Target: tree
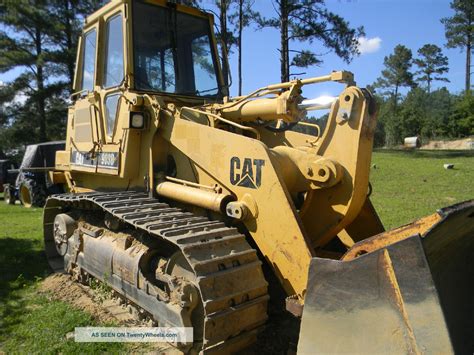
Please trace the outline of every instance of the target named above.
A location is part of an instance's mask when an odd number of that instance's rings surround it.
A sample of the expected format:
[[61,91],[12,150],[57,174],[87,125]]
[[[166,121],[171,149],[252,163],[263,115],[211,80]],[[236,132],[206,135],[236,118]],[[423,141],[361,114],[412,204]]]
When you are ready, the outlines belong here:
[[[213,4],[209,8],[207,5],[204,10],[212,13],[217,18],[216,33],[217,40],[220,45],[222,65],[222,72],[225,84],[228,88],[230,84],[229,82],[230,70],[228,60],[228,55],[230,54],[232,45],[233,45],[237,42],[233,33],[228,27],[230,20],[230,16],[229,10],[231,5],[234,0],[215,0]],[[198,8],[200,0],[180,0],[189,5],[193,5]],[[210,2],[203,2],[209,6]]]
[[10,104],[13,100],[15,96],[15,92],[11,86],[4,84],[0,82],[0,159],[6,158],[6,151],[11,147],[11,143],[9,137],[8,132],[5,128],[9,126],[10,122],[9,123]]
[[[372,86],[377,90],[378,100],[380,103],[379,116],[378,135],[377,140],[379,145],[382,142],[389,146],[395,145],[400,143],[402,138],[402,131],[403,121],[398,106],[399,88],[407,86],[414,87],[413,75],[410,71],[412,64],[412,51],[402,45],[397,45],[392,54],[384,58],[384,68],[381,76]],[[383,133],[385,136],[383,139],[379,136]]]
[[74,73],[78,40],[82,30],[82,26],[84,18],[92,13],[105,3],[105,0],[52,0],[48,9],[52,17],[52,21],[49,34],[56,45],[54,50],[50,54],[52,60],[61,65],[59,74],[65,75],[67,79],[70,92],[72,93],[72,86],[74,78]]
[[230,0],[217,0],[216,3],[220,11],[219,16],[220,31],[221,47],[223,62],[223,73],[225,84],[229,86],[229,75],[230,71],[228,59],[228,55],[230,51],[230,47],[231,45],[230,40],[233,36],[229,32],[227,27],[228,23],[227,13],[230,5]]
[[454,106],[452,115],[450,117],[450,127],[453,132],[457,136],[463,137],[467,136],[474,135],[474,97],[469,90],[465,95],[460,96]]
[[230,69],[228,60],[228,56],[230,52],[232,44],[236,42],[232,32],[228,28],[228,12],[231,0],[216,0],[216,5],[219,10],[219,16],[218,14],[220,32],[219,30],[219,37],[221,44],[222,71],[224,78],[225,85],[230,85],[229,80],[230,73]]
[[393,103],[391,99],[387,99],[378,95],[377,100],[379,103],[378,117],[374,140],[377,145],[393,146],[400,143],[401,139],[400,128],[400,118],[395,112],[393,108]]
[[428,111],[429,103],[429,94],[424,90],[420,88],[415,88],[410,90],[401,104],[397,113],[397,117],[399,121],[399,136],[402,140],[404,137],[417,136],[421,136],[424,131],[423,127],[427,126],[430,118]]
[[449,82],[449,80],[441,75],[448,72],[449,69],[447,56],[443,55],[441,48],[433,44],[426,44],[417,51],[420,58],[414,59],[414,63],[420,68],[415,74],[418,75],[417,81],[426,83],[427,87],[427,92],[431,93],[431,81],[438,81]]
[[46,128],[46,102],[50,86],[46,82],[46,77],[52,69],[47,49],[49,39],[46,33],[50,23],[50,17],[45,1],[32,0],[28,3],[22,2],[6,2],[0,11],[2,16],[1,20],[8,32],[4,30],[0,31],[0,72],[4,73],[17,67],[23,67],[28,70],[18,76],[13,85],[18,92],[22,91],[32,98],[36,107],[36,112],[32,117],[36,118],[39,127],[38,138],[41,142],[47,139]]
[[26,144],[53,139],[63,139],[67,114],[67,98],[71,92],[77,46],[77,39],[80,33],[81,20],[99,6],[101,2],[97,0],[26,0],[24,1],[9,1],[0,6],[0,22],[2,26],[0,33],[0,72],[4,73],[15,68],[21,68],[21,74],[9,83],[5,83],[1,91],[9,95],[0,95],[1,114],[0,125],[0,139],[5,145],[1,149],[17,148],[20,143]]
[[382,76],[378,79],[374,85],[376,88],[389,89],[381,94],[388,95],[392,98],[394,108],[396,108],[400,87],[415,87],[416,85],[413,79],[413,75],[410,71],[412,64],[412,54],[411,50],[402,45],[397,45],[394,49],[394,53],[384,58],[384,65],[385,69],[382,70]]
[[236,12],[230,15],[230,20],[232,24],[236,27],[237,31],[237,35],[236,37],[238,49],[238,96],[242,95],[242,51],[243,29],[248,26],[249,26],[252,20],[257,20],[261,17],[258,12],[252,10],[252,8],[254,1],[250,0],[235,0],[237,4],[237,8]]
[[439,138],[443,137],[454,136],[454,132],[451,132],[449,126],[449,118],[452,114],[455,95],[451,95],[447,89],[444,87],[434,91],[429,94],[429,100],[427,114],[428,112],[427,118],[423,125],[421,133],[423,137],[432,138]]
[[[310,50],[290,50],[290,44],[295,41],[312,43],[320,41],[324,47],[334,52],[348,64],[354,56],[359,54],[358,49],[358,38],[364,34],[363,26],[356,29],[351,28],[348,22],[341,17],[327,10],[324,4],[324,0],[272,0],[276,14],[274,18],[263,18],[259,21],[260,27],[272,27],[280,30],[280,48],[281,82],[290,81],[290,67],[306,67],[319,64],[323,61],[318,57],[322,55]],[[290,62],[290,52],[294,54]]]
[[468,92],[471,86],[471,57],[474,41],[474,2],[471,0],[453,0],[451,3],[451,7],[455,13],[452,17],[447,17],[440,20],[445,26],[445,34],[447,41],[447,48],[459,48],[466,50],[465,79],[465,91]]

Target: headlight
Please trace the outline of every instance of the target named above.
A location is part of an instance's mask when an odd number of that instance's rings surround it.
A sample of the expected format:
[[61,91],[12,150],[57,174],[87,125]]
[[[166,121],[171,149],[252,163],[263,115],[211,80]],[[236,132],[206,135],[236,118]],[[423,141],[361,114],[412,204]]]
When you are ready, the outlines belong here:
[[130,121],[130,127],[133,128],[140,129],[144,128],[144,114],[139,112],[131,112]]

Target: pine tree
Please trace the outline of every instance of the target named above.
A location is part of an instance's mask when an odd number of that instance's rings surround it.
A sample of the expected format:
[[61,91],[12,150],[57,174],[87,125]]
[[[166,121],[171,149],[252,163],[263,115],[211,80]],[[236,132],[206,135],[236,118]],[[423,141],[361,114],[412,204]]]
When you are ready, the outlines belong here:
[[222,72],[225,84],[228,89],[230,85],[229,78],[231,75],[231,70],[229,66],[228,58],[232,47],[236,43],[236,39],[229,26],[231,15],[229,11],[234,0],[214,0],[214,3],[209,7],[207,6],[211,3],[200,0],[180,0],[190,5],[194,5],[195,7],[199,7],[199,3],[203,3],[204,7],[203,10],[210,12],[217,18],[216,30],[217,34],[216,33],[217,40],[220,45],[222,64]]
[[376,88],[388,89],[380,94],[384,95],[388,94],[391,98],[394,106],[396,108],[398,99],[400,87],[415,87],[416,85],[413,79],[413,75],[410,70],[412,66],[412,51],[403,45],[397,45],[394,49],[394,53],[384,58],[384,67],[386,68],[382,70],[382,75],[375,84]]
[[61,66],[59,74],[65,75],[67,79],[69,89],[71,93],[74,76],[78,39],[81,33],[84,19],[106,2],[103,0],[52,0],[48,8],[53,20],[49,33],[55,44],[55,49],[51,52],[51,56],[54,61]]
[[242,95],[242,85],[243,81],[242,76],[242,54],[243,32],[244,28],[249,26],[251,22],[260,19],[260,14],[252,9],[254,1],[250,0],[235,0],[237,9],[234,13],[230,15],[230,21],[236,29],[237,34],[236,38],[238,50],[238,96]]
[[53,139],[63,139],[67,114],[67,99],[71,92],[77,48],[77,42],[84,17],[91,13],[101,5],[101,0],[29,0],[27,1],[9,1],[0,6],[0,22],[2,26],[0,33],[0,73],[4,73],[16,68],[21,68],[20,74],[10,82],[4,84],[1,90],[9,95],[0,95],[1,114],[4,124],[0,126],[0,135],[11,147]]
[[228,60],[228,56],[230,52],[231,42],[233,37],[232,33],[228,29],[228,12],[230,4],[230,0],[217,0],[216,3],[220,11],[219,16],[220,32],[221,46],[222,58],[224,58],[222,67],[225,85],[230,85],[229,81],[230,69]]
[[14,99],[15,95],[15,92],[11,86],[0,82],[0,159],[4,159],[6,157],[6,153],[12,145],[10,141],[9,133],[7,128],[10,124],[10,118],[11,103]]
[[471,0],[453,0],[451,3],[451,7],[455,13],[452,17],[443,18],[441,21],[445,26],[445,34],[447,41],[447,48],[460,48],[466,52],[465,75],[465,91],[468,92],[471,87],[471,56],[474,44],[474,2]]
[[46,121],[46,102],[51,87],[46,78],[54,69],[47,49],[50,44],[47,33],[50,17],[47,7],[46,1],[31,0],[27,2],[5,2],[1,10],[1,21],[5,29],[0,31],[0,72],[4,73],[18,67],[23,67],[27,70],[15,79],[12,86],[19,92],[26,94],[32,101],[36,109],[32,117],[37,123],[39,130],[36,134],[38,140],[43,141],[47,140]]
[[354,56],[359,54],[358,49],[358,38],[365,33],[362,27],[355,29],[351,28],[348,22],[341,17],[327,10],[324,4],[324,0],[273,0],[276,16],[268,19],[264,18],[260,21],[260,26],[277,28],[280,32],[280,46],[281,82],[290,81],[290,76],[295,74],[290,72],[290,67],[306,67],[320,64],[322,60],[318,54],[311,50],[291,50],[289,45],[295,41],[313,43],[319,41],[326,48],[332,51],[346,62],[350,62]]
[[418,82],[426,83],[427,87],[427,92],[431,93],[431,85],[432,81],[438,81],[449,82],[449,80],[441,75],[448,72],[449,69],[448,64],[448,59],[442,52],[441,48],[433,44],[426,44],[417,51],[420,58],[414,59],[414,63],[420,68],[415,74],[419,75],[417,79]]
[[384,141],[386,145],[391,146],[401,143],[402,137],[403,118],[399,114],[398,100],[400,87],[414,87],[413,75],[410,71],[412,64],[412,51],[402,45],[397,45],[394,50],[393,54],[389,55],[384,58],[384,69],[374,85],[379,95],[386,98],[381,106],[379,113],[379,119],[385,133],[385,137]]

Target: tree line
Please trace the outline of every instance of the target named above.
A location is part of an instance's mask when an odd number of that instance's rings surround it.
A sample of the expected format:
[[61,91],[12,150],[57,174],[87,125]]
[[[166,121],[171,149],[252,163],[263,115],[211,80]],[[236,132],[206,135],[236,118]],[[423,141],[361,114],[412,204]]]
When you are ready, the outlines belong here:
[[5,1],[0,4],[0,74],[15,69],[19,73],[11,82],[0,84],[0,158],[25,144],[64,139],[66,124],[68,99],[72,92],[78,38],[81,32],[84,18],[102,5],[100,0],[19,0],[17,1]]
[[[215,14],[217,21],[216,31],[221,50],[221,58],[225,58],[236,49],[238,57],[238,94],[242,96],[242,82],[243,28],[251,26],[258,30],[269,28],[277,29],[280,34],[280,44],[278,49],[280,56],[280,74],[282,83],[288,81],[293,77],[301,74],[294,70],[298,68],[305,68],[323,63],[323,55],[333,52],[347,63],[359,54],[358,45],[358,39],[365,34],[363,27],[353,28],[348,21],[327,9],[324,0],[272,0],[272,10],[265,14],[260,13],[254,9],[255,0],[182,0],[181,2]],[[293,44],[306,42],[319,49],[324,48],[324,53],[319,53],[310,49],[296,50]],[[223,71],[224,77],[228,84],[230,70],[227,61],[223,59]]]
[[[446,47],[451,48],[459,48],[466,53],[465,80],[464,90],[459,94],[452,94],[444,87],[434,90],[432,85],[436,82],[450,82],[445,75],[449,70],[448,58],[444,55],[441,48],[434,44],[426,44],[417,50],[415,58],[410,48],[400,44],[395,47],[393,53],[384,58],[384,67],[380,76],[371,87],[379,104],[379,115],[375,138],[375,146],[396,146],[403,142],[404,137],[413,136],[419,136],[424,140],[435,139],[458,138],[474,135],[474,99],[471,89],[471,57],[474,38],[474,3],[470,0],[455,0],[450,3],[455,15],[441,19],[445,27]],[[404,96],[400,95],[401,88],[406,88],[409,92]]]
[[[461,107],[471,100],[470,90],[459,95],[452,94],[444,87],[435,90],[431,89],[435,81],[444,82],[449,80],[443,75],[448,72],[448,58],[442,54],[442,49],[433,44],[426,44],[417,51],[418,57],[414,58],[411,50],[403,45],[397,45],[392,53],[384,58],[384,68],[376,82],[370,87],[378,102],[379,111],[375,142],[376,146],[393,146],[401,144],[404,138],[410,136],[418,136],[425,140],[436,138],[453,138],[466,136],[474,133],[469,124],[469,112]],[[405,87],[409,90],[406,95],[402,96],[399,91]]]
[[[19,74],[8,83],[0,83],[0,158],[25,144],[58,139],[64,139],[68,106],[72,88],[78,39],[85,17],[104,5],[107,0],[19,0],[1,2],[0,7],[0,74],[15,69]],[[385,68],[380,78],[373,86],[380,105],[380,119],[376,138],[377,144],[397,144],[403,136],[417,134],[428,137],[444,136],[449,137],[472,134],[472,108],[470,92],[470,63],[474,27],[471,19],[472,9],[471,0],[454,0],[451,5],[455,15],[442,20],[446,28],[447,47],[462,47],[466,52],[466,89],[462,95],[452,95],[445,89],[432,90],[432,83],[445,79],[448,63],[440,48],[433,45],[426,45],[418,51],[419,57],[413,60],[410,50],[402,46],[397,47],[392,55],[385,58]],[[364,27],[353,28],[347,20],[327,9],[323,0],[272,0],[272,9],[263,15],[255,11],[254,0],[178,0],[178,2],[212,12],[216,19],[215,24],[221,59],[226,59],[232,52],[238,56],[237,75],[238,94],[242,95],[242,85],[244,78],[242,67],[244,29],[249,26],[262,31],[268,28],[278,29],[280,36],[279,50],[281,81],[287,81],[300,74],[299,69],[323,63],[323,55],[332,52],[349,64],[359,53],[357,40],[364,35]],[[231,70],[227,60],[221,60],[226,83],[230,86]],[[308,47],[318,50],[298,50],[295,43],[309,43]],[[399,88],[409,87],[410,91],[403,98],[400,94]],[[418,68],[417,72],[411,72],[412,64]]]

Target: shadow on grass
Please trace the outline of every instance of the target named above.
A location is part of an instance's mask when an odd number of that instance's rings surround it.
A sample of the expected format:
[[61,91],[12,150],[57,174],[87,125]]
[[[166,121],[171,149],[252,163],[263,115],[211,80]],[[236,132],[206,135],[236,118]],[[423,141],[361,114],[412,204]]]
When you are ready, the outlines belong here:
[[385,154],[383,153],[391,154],[408,156],[412,158],[425,158],[444,159],[464,157],[474,157],[474,150],[432,150],[404,149],[380,149],[374,149],[375,152]]
[[8,238],[0,238],[0,315],[3,320],[0,329],[0,338],[4,331],[17,321],[20,315],[25,313],[25,301],[21,296],[21,290],[26,286],[32,284],[40,278],[43,278],[50,273],[44,252],[40,248],[39,241],[17,238]]

